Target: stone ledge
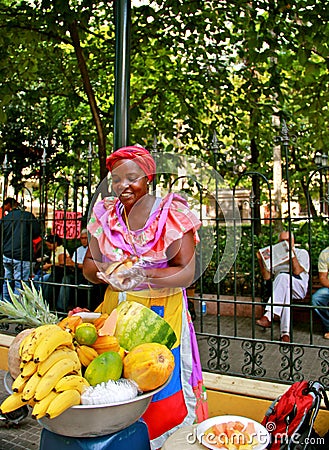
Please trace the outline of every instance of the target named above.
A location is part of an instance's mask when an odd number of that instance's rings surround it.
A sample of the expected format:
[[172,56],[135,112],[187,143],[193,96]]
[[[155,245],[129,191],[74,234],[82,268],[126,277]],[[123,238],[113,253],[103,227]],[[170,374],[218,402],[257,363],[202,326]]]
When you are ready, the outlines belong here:
[[7,335],[3,334],[0,334],[0,370],[8,370],[8,350],[10,345],[14,338],[14,336]]
[[200,294],[196,293],[194,297],[195,308],[198,313],[200,312],[201,301],[206,301],[207,309],[207,314],[217,315],[218,303],[219,305],[219,311],[220,315],[225,316],[249,317],[253,317],[253,312],[256,317],[261,317],[263,313],[263,307],[261,303],[261,299],[257,296],[252,302],[252,297],[240,296],[233,296],[221,295],[218,300],[216,294],[204,294],[201,299]]
[[[246,416],[255,420],[261,422],[266,412],[273,400],[284,393],[291,385],[282,383],[282,384],[231,376],[203,372],[203,376],[208,398],[209,416],[212,417],[229,414]],[[322,400],[320,409],[315,421],[314,427],[316,431],[320,436],[324,436],[328,432],[329,424],[329,412]]]

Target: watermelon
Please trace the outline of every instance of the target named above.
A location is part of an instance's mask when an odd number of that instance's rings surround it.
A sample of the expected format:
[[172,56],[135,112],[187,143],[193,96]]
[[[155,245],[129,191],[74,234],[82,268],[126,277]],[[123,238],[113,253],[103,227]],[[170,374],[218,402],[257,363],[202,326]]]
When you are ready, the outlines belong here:
[[169,323],[153,311],[145,306],[133,301],[122,301],[117,308],[117,321],[115,331],[115,335],[119,342],[121,347],[128,351],[140,344],[155,342],[167,346],[170,350],[177,339],[175,333]]

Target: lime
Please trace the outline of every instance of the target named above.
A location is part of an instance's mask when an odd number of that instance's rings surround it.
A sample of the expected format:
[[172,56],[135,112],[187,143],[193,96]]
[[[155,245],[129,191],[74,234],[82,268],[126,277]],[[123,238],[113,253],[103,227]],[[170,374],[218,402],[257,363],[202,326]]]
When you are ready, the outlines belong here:
[[83,323],[79,325],[78,325],[75,331],[75,340],[81,345],[90,345],[94,344],[97,339],[98,335],[97,330],[94,324],[90,323]]

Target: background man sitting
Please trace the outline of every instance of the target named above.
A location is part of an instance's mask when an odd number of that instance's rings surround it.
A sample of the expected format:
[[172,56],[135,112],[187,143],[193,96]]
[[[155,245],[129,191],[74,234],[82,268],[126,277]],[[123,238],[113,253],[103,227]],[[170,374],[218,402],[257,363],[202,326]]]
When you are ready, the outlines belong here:
[[[272,319],[276,319],[280,320],[280,331],[281,341],[286,342],[290,342],[290,298],[295,299],[303,299],[306,295],[308,287],[309,273],[309,267],[310,265],[308,252],[304,249],[295,248],[294,235],[291,233],[289,242],[289,232],[284,231],[279,234],[279,242],[286,240],[291,244],[291,260],[280,264],[272,268],[273,282],[273,302],[271,297],[265,309],[265,313],[260,319],[256,321],[256,324],[264,328],[270,328]],[[265,280],[269,280],[272,274],[267,270],[259,251],[257,255],[262,275]],[[290,275],[290,266],[291,264],[292,278]]]
[[329,246],[321,252],[319,256],[318,265],[319,281],[323,287],[317,290],[312,296],[312,304],[318,308],[315,310],[320,317],[322,321],[324,328],[324,338],[329,340],[329,310],[321,307],[329,307],[329,281],[328,277],[329,265]]

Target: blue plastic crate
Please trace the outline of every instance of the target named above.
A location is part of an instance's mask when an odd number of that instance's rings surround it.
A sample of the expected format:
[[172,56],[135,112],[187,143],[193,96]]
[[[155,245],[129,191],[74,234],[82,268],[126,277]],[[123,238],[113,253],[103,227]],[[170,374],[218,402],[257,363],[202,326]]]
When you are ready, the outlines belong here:
[[115,433],[104,436],[83,438],[69,437],[56,434],[45,429],[42,429],[39,450],[133,450],[150,450],[150,445],[148,431],[146,424],[140,420],[128,427]]

